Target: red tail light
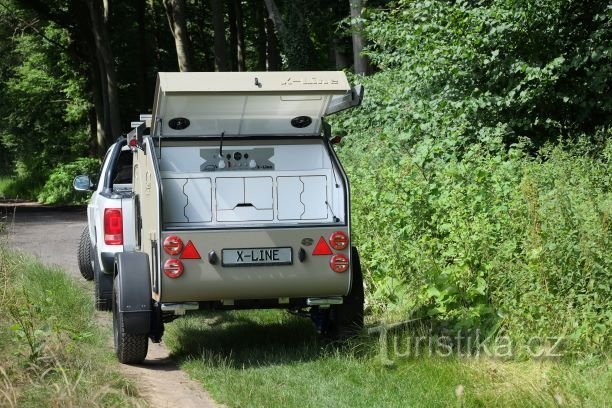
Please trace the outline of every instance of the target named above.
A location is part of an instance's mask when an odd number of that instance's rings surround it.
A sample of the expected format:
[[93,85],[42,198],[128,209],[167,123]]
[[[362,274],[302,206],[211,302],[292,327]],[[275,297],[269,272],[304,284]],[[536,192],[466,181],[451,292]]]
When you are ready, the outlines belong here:
[[166,238],[165,239],[163,245],[165,252],[169,254],[170,255],[174,255],[178,254],[182,251],[183,247],[183,244],[182,240],[177,236],[173,235]]
[[106,208],[104,214],[104,240],[105,244],[110,245],[122,245],[123,243],[122,211],[118,208]]
[[331,258],[330,262],[330,266],[333,271],[338,273],[342,273],[346,271],[349,267],[349,263],[348,259],[345,255],[341,254],[336,254]]
[[164,273],[167,277],[172,278],[177,278],[181,276],[184,270],[183,265],[181,261],[176,259],[167,259],[164,264]]
[[348,239],[345,233],[341,231],[335,231],[330,237],[329,242],[331,247],[337,250],[345,250],[348,245]]

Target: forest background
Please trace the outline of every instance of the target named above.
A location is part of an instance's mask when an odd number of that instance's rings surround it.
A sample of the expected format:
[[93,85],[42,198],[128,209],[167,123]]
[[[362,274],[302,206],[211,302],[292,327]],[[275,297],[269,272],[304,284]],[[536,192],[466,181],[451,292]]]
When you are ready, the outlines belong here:
[[367,89],[362,108],[333,118],[334,135],[346,136],[337,149],[351,178],[354,239],[363,257],[370,315],[396,320],[415,319],[440,333],[479,329],[486,335],[504,335],[522,343],[531,338],[562,337],[565,355],[604,355],[609,348],[612,317],[612,294],[610,161],[612,154],[612,4],[602,0],[403,0],[397,1],[327,0],[140,0],[129,2],[106,0],[0,0],[0,197],[32,199],[51,204],[84,200],[70,188],[74,174],[96,172],[105,149],[142,113],[150,112],[157,71],[345,70]]

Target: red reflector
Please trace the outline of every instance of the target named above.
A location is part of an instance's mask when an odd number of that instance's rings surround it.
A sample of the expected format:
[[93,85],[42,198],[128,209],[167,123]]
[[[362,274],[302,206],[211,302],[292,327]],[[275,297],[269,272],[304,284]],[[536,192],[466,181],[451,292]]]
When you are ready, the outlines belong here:
[[181,276],[183,272],[184,268],[182,262],[176,259],[167,259],[164,264],[164,273],[167,277],[172,278],[177,278]]
[[122,245],[123,243],[122,211],[118,208],[106,208],[104,214],[104,240],[105,244],[110,245]]
[[129,145],[132,147],[136,147],[138,142],[136,139],[132,139],[129,141]]
[[163,245],[165,251],[170,255],[175,255],[180,253],[183,248],[183,243],[181,239],[177,236],[173,235],[165,238]]
[[321,237],[314,249],[312,255],[329,255],[333,254],[331,249],[324,238],[322,237]]
[[329,240],[330,242],[331,247],[337,250],[344,250],[348,245],[348,239],[345,233],[341,231],[336,231],[331,235]]
[[201,259],[201,257],[199,253],[192,242],[193,241],[188,241],[188,242],[183,251],[180,257],[182,259]]
[[349,265],[348,259],[345,255],[341,254],[336,254],[331,258],[330,262],[330,266],[332,270],[338,273],[342,273],[346,271],[348,269]]

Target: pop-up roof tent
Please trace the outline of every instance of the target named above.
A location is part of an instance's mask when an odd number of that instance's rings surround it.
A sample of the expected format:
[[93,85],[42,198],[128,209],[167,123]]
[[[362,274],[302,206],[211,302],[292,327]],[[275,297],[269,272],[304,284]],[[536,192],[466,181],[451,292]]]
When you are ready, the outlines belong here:
[[152,121],[152,135],[156,137],[215,137],[223,134],[227,136],[317,135],[321,133],[322,117],[359,104],[362,96],[362,87],[351,88],[344,73],[338,71],[320,72],[209,72],[159,73],[156,90]]

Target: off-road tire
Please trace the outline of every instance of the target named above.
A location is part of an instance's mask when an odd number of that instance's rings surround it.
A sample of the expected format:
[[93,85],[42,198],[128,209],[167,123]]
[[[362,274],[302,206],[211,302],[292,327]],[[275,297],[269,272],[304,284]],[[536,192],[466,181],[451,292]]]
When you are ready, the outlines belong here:
[[113,309],[113,323],[114,345],[115,353],[119,361],[124,364],[137,364],[143,362],[148,352],[148,335],[144,334],[131,334],[126,332],[122,315],[119,311],[119,293],[120,289],[117,276],[113,286],[113,295],[112,299]]
[[94,261],[94,301],[95,309],[99,311],[112,311],[112,284],[113,286],[112,276],[104,273],[101,269],[97,262]]
[[329,320],[326,332],[327,336],[335,340],[346,340],[357,335],[362,331],[364,324],[364,298],[363,279],[359,256],[355,247],[351,247],[351,270],[353,275],[352,280],[351,289],[348,295],[344,297],[343,304],[337,305],[331,305],[329,313]]
[[78,261],[79,269],[81,274],[86,280],[90,281],[94,279],[94,272],[92,258],[92,249],[88,226],[85,226],[81,235],[78,250]]

